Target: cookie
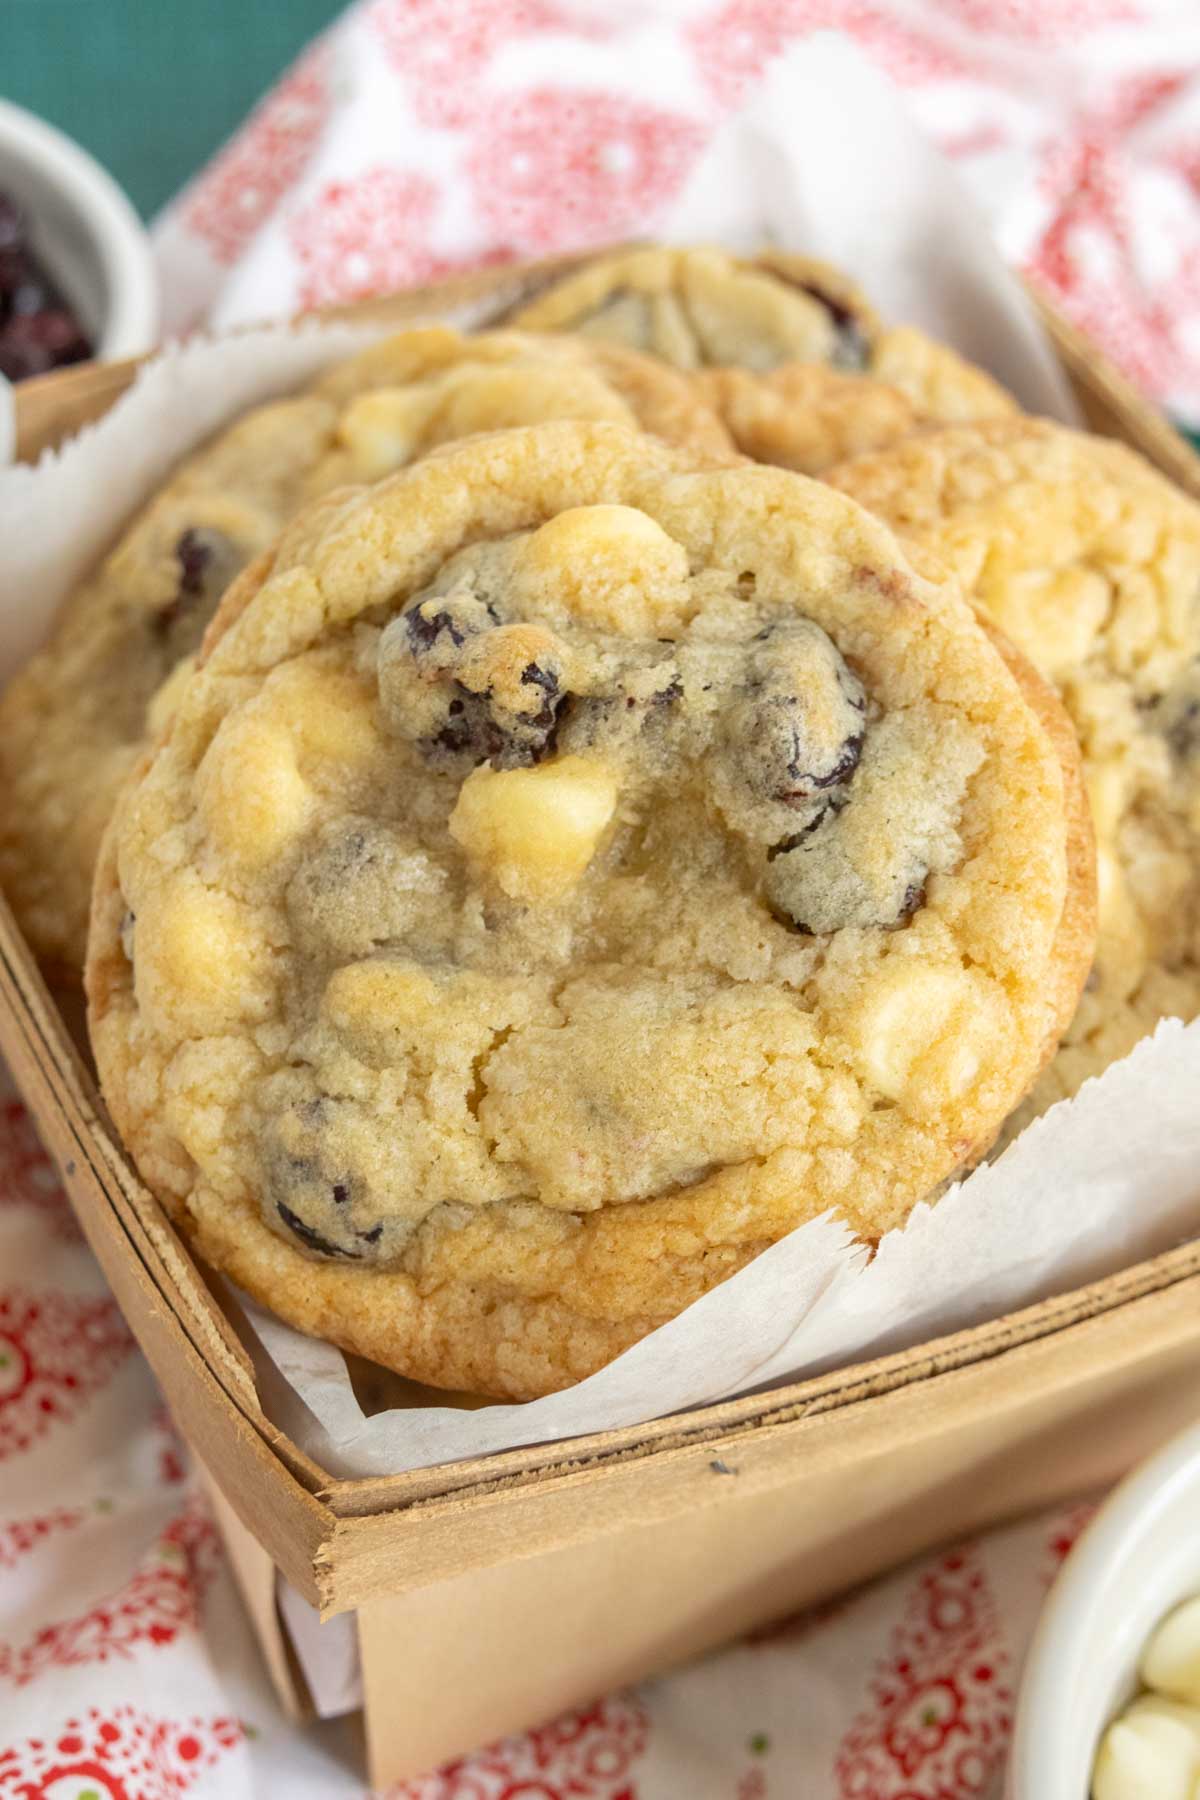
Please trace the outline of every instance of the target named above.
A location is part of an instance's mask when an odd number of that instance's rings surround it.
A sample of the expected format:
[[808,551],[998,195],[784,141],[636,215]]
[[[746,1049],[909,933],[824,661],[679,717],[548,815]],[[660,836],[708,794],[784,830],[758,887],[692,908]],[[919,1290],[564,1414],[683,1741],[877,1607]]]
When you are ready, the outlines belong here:
[[948,348],[912,328],[897,328],[881,334],[874,347],[869,373],[850,373],[815,363],[791,362],[765,374],[736,368],[702,370],[693,378],[697,391],[724,423],[737,447],[750,458],[817,475],[840,461],[900,442],[913,433],[942,423],[1010,416],[1018,412],[1014,401],[995,381]]
[[756,258],[738,258],[718,249],[650,246],[602,255],[545,287],[510,313],[508,322],[523,330],[573,333],[639,349],[684,370],[730,365],[765,372],[789,361],[818,362],[849,369],[866,369],[881,326],[875,311],[857,286],[839,271],[817,259],[766,252]]
[[98,842],[121,783],[171,702],[171,677],[191,658],[225,585],[307,500],[345,482],[373,480],[452,436],[548,418],[614,419],[716,455],[729,447],[726,433],[677,373],[626,350],[496,332],[469,339],[442,327],[402,332],[328,372],[303,395],[254,409],[183,463],[66,605],[45,648],[0,699],[0,881],[33,948],[46,963],[82,968],[91,878]]
[[780,469],[712,465],[616,425],[547,424],[449,445],[373,488],[322,502],[231,588],[166,737],[120,802],[99,867],[88,974],[92,1036],[106,1098],[143,1175],[205,1258],[294,1324],[424,1382],[516,1398],[548,1392],[589,1374],[801,1222],[832,1208],[874,1238],[982,1150],[1042,1063],[1047,1038],[1072,1011],[1091,946],[1067,968],[1062,931],[1090,871],[1078,872],[1058,751],[956,588],[914,574],[889,531],[842,495]]
[[816,260],[769,252],[743,260],[716,250],[655,248],[619,252],[590,262],[516,310],[512,321],[525,329],[570,331],[635,347],[694,373],[697,389],[726,425],[739,449],[753,458],[814,474],[850,456],[887,446],[930,424],[992,418],[1017,412],[1015,402],[999,384],[954,351],[913,327],[885,327],[860,291],[841,273]]
[[1200,508],[1128,448],[1040,421],[1019,420],[938,432],[845,465],[828,477],[954,570],[973,599],[1059,687],[1080,740],[1098,843],[1101,928],[1095,965],[1064,1045],[1006,1136],[1120,1058],[1164,1016],[1194,1018],[1200,1004]]

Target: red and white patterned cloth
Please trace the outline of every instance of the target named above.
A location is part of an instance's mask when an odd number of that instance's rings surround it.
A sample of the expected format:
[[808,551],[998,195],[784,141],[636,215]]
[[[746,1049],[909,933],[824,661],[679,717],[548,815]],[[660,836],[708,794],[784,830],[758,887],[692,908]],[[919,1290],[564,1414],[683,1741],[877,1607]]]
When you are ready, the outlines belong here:
[[[958,164],[1008,257],[1031,271],[1141,385],[1185,416],[1200,420],[1200,9],[1187,0],[676,0],[648,22],[632,0],[364,0],[303,57],[157,227],[171,323],[224,322],[364,295],[491,262],[655,231],[713,133],[774,54],[815,29],[842,28],[903,87],[918,119]],[[0,1101],[0,1800],[161,1800],[178,1795],[336,1800],[363,1795],[345,1728],[289,1729],[272,1700],[187,1458],[18,1102]],[[397,1800],[755,1800],[804,1792],[812,1800],[963,1800],[992,1792],[1002,1764],[1021,1656],[1047,1584],[1087,1512],[1077,1507],[933,1557],[817,1614],[393,1791]]]
[[653,8],[625,0],[363,0],[301,58],[238,134],[157,224],[170,325],[257,318],[435,279],[468,267],[653,232],[665,220],[716,127],[746,99],[770,58],[817,30],[840,29],[900,86],[916,119],[954,161],[1009,260],[1030,272],[1144,389],[1200,423],[1200,10],[1192,0],[663,0]]

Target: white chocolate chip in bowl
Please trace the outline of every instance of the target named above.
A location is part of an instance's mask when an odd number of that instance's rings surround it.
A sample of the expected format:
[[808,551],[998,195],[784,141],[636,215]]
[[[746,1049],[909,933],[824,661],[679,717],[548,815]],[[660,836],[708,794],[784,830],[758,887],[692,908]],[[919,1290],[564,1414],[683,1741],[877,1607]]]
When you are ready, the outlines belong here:
[[585,621],[633,637],[653,637],[679,628],[688,618],[692,605],[687,552],[653,518],[635,507],[610,503],[566,509],[522,540],[514,564],[515,594],[527,587],[538,608],[553,617],[556,607]]
[[916,1112],[933,1111],[962,1096],[986,1074],[994,1045],[1005,1037],[1008,1003],[1001,989],[985,975],[956,963],[932,963],[916,957],[890,956],[866,985],[863,1002],[850,1027],[856,1062],[864,1075],[882,1095]]
[[567,892],[586,870],[615,812],[619,789],[615,776],[603,764],[581,756],[567,756],[532,767],[497,771],[486,765],[476,768],[463,784],[449,822],[450,833],[475,865],[512,898],[534,903],[552,900]]
[[[1184,1604],[1200,1594],[1200,1426],[1192,1426],[1136,1469],[1109,1496],[1076,1543],[1049,1592],[1021,1677],[1005,1800],[1142,1800],[1170,1800],[1174,1793],[1196,1800],[1200,1779],[1200,1758],[1189,1787],[1116,1785],[1116,1779],[1158,1769],[1164,1782],[1187,1761],[1194,1709],[1157,1697],[1139,1697],[1140,1675],[1154,1645],[1165,1650],[1168,1669],[1186,1661],[1194,1615]],[[1107,1742],[1102,1765],[1097,1763],[1106,1732],[1133,1703],[1138,1727]]]
[[[1200,1708],[1200,1593],[1178,1607],[1163,1620],[1149,1641],[1142,1659],[1140,1673],[1146,1686],[1160,1694],[1195,1708]],[[1196,1716],[1200,1727],[1200,1711]]]
[[1092,1800],[1195,1800],[1200,1776],[1200,1712],[1150,1695],[1134,1702],[1106,1732],[1098,1754],[1092,1780]]

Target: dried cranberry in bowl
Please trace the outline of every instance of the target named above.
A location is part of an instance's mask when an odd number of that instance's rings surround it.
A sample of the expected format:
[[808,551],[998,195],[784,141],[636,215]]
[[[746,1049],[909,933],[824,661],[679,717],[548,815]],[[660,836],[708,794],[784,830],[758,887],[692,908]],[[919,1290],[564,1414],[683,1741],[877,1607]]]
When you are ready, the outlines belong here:
[[10,196],[0,190],[0,374],[15,382],[91,356],[93,350],[69,304],[31,247],[28,220]]

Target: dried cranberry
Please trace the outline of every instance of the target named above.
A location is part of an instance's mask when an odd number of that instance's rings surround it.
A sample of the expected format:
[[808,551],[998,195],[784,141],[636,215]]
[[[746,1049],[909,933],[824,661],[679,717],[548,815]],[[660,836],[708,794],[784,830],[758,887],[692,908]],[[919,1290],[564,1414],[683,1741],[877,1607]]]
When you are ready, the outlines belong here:
[[0,249],[7,249],[19,245],[23,242],[26,232],[24,217],[15,200],[7,193],[0,191]]
[[319,1234],[282,1201],[276,1201],[276,1209],[282,1221],[291,1233],[295,1236],[309,1249],[318,1254],[329,1257],[342,1257],[354,1259],[358,1253],[353,1250],[334,1244]]
[[35,255],[28,242],[26,222],[20,208],[9,194],[0,193],[0,371],[11,380],[22,380],[89,357],[93,349],[69,305]]
[[173,549],[178,571],[175,589],[170,600],[151,615],[150,629],[167,652],[168,660],[174,662],[195,651],[224,591],[245,560],[239,547],[221,533],[204,526],[185,529]]
[[663,686],[654,692],[648,704],[655,708],[672,706],[682,698],[684,692],[683,683],[678,674],[672,674]]
[[1200,698],[1188,700],[1176,708],[1165,733],[1169,745],[1175,756],[1181,760],[1186,760],[1195,755],[1200,745]]
[[513,633],[525,629],[502,620],[492,603],[466,593],[414,602],[385,629],[379,648],[379,681],[384,710],[397,733],[412,742],[432,763],[492,763],[502,769],[536,764],[554,748],[560,709],[568,698],[563,688],[562,648],[548,631],[531,632],[544,654],[525,662],[513,679]]
[[910,917],[924,904],[926,896],[926,882],[923,878],[920,882],[912,882],[907,887],[901,903],[897,924],[903,923]]
[[831,360],[834,366],[854,371],[866,369],[870,359],[871,346],[861,321],[853,309],[815,283],[806,281],[791,283],[818,302],[828,313],[835,330],[835,349]]
[[894,930],[904,925],[925,902],[928,869],[914,857],[907,869],[897,870],[890,890],[872,892],[865,881],[838,852],[839,816],[844,806],[830,807],[811,827],[777,844],[769,851],[763,895],[778,920],[805,936],[820,935],[848,927]]
[[[553,733],[557,709],[562,697],[560,680],[557,672],[551,669],[544,669],[532,661],[524,669],[521,676],[522,685],[540,688],[546,697],[544,703],[528,719],[529,726],[535,732]],[[548,741],[543,746],[543,750],[549,747]]]
[[810,621],[799,619],[767,629],[755,643],[743,687],[725,711],[726,767],[728,776],[757,804],[811,815],[808,824],[825,811],[824,795],[847,784],[858,765],[865,740],[866,696],[861,684],[826,633]]
[[188,528],[181,536],[177,544],[175,554],[180,567],[179,593],[189,596],[197,595],[202,591],[204,574],[212,559],[212,545],[199,530]]

